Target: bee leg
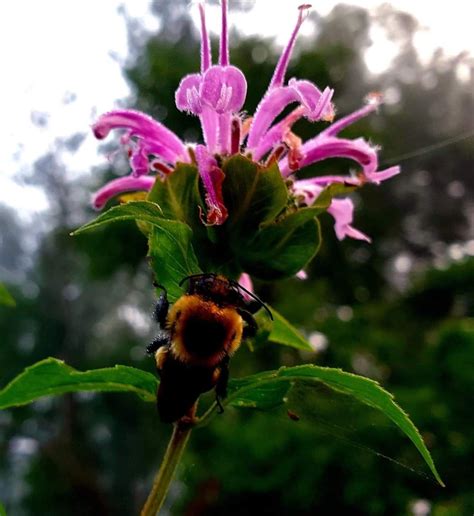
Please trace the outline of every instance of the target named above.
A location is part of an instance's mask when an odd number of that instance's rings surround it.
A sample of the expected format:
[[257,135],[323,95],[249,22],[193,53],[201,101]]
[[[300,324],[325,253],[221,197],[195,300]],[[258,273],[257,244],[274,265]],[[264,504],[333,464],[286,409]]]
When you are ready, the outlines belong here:
[[256,321],[252,314],[245,310],[239,309],[237,311],[242,318],[246,324],[243,330],[242,338],[244,339],[255,336],[258,330],[258,326]]
[[218,414],[220,414],[224,413],[224,409],[221,403],[221,400],[219,396],[217,394],[216,397],[216,401],[218,408]]
[[262,302],[254,299],[247,299],[243,301],[244,309],[244,310],[250,314],[254,314],[259,311],[262,306]]
[[164,346],[169,346],[169,337],[167,334],[161,333],[146,347],[146,350],[147,354],[151,355],[155,354],[158,349]]
[[262,307],[266,311],[272,321],[273,319],[272,313],[269,308],[259,299],[256,297],[252,299],[242,299],[242,309],[246,311],[251,314],[256,314]]
[[219,367],[219,376],[216,385],[215,389],[216,395],[216,401],[218,408],[220,414],[224,412],[224,409],[222,405],[221,401],[227,397],[227,388],[229,377],[229,368],[228,366],[230,357],[226,356],[221,363]]
[[169,348],[167,347],[162,347],[158,349],[158,350],[155,354],[155,361],[158,373],[161,377],[161,373],[169,357]]
[[155,284],[156,288],[161,288],[162,290],[154,310],[154,314],[153,315],[155,320],[159,325],[162,330],[164,330],[166,326],[166,322],[168,314],[169,306],[169,302],[167,296],[167,292],[166,288],[159,284]]

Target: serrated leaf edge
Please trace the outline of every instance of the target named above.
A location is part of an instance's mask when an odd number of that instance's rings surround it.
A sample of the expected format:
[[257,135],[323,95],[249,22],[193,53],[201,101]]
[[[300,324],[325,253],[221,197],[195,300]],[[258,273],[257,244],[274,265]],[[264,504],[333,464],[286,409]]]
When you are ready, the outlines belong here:
[[161,215],[162,213],[161,207],[155,203],[147,200],[145,201],[133,201],[120,205],[111,207],[110,209],[101,214],[96,218],[70,233],[71,236],[75,236],[109,223],[111,223],[128,220],[139,220],[153,224],[153,220],[148,219],[153,216],[158,217],[158,214],[151,213],[146,217],[144,213],[142,216],[135,216],[131,214],[127,214],[112,216],[114,212],[122,210],[126,207],[133,207],[139,205],[147,208],[153,206],[153,208],[158,208]]
[[[343,371],[343,369],[323,367],[310,364],[291,367],[282,367],[277,370],[269,372],[267,376],[262,376],[266,372],[256,374],[256,382],[245,386],[231,394],[228,397],[224,402],[225,405],[229,404],[237,397],[237,393],[245,392],[254,388],[257,384],[268,383],[274,381],[285,381],[292,382],[305,381],[309,382],[314,381],[322,383],[334,390],[357,398],[357,396],[348,392],[347,388],[340,382],[340,388],[333,386],[339,382],[333,380],[330,382],[318,377],[304,376],[298,376],[298,371],[307,370],[312,370],[322,372],[338,373],[348,378],[355,378],[359,381],[364,382],[374,388],[386,397],[386,401],[391,409],[399,413],[402,417],[407,425],[410,432],[406,432],[399,422],[381,408],[360,394],[359,399],[367,405],[378,410],[388,417],[411,441],[418,450],[436,479],[441,486],[446,487],[441,478],[419,431],[411,420],[409,416],[394,400],[394,395],[387,391],[376,381],[366,377]],[[292,373],[285,376],[285,372]],[[252,377],[245,377],[246,380]]]
[[[43,397],[54,395],[57,396],[70,392],[85,392],[89,391],[106,392],[131,392],[136,394],[143,400],[147,402],[156,402],[156,395],[145,389],[141,389],[133,386],[126,390],[123,387],[131,384],[112,382],[105,382],[112,387],[117,387],[117,391],[100,388],[106,384],[95,381],[87,384],[88,388],[73,389],[58,393],[53,387],[51,390],[45,389],[44,394],[19,403],[12,404],[0,405],[0,410],[12,407],[17,407],[29,404]],[[24,378],[31,371],[44,364],[54,364],[64,368],[73,376],[80,376],[90,372],[99,373],[103,371],[110,371],[119,369],[126,370],[133,373],[139,370],[140,374],[146,373],[157,382],[156,378],[152,374],[140,369],[118,364],[113,367],[95,369],[88,371],[80,371],[70,366],[63,361],[52,357],[49,357],[27,367],[18,375],[9,382],[4,388],[0,390],[0,396],[4,395],[9,389]]]

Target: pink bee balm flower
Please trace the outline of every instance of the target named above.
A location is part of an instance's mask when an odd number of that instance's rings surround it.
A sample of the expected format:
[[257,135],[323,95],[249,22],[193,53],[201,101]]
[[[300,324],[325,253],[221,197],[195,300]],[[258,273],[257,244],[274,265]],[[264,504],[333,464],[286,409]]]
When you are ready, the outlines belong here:
[[[111,198],[125,191],[152,189],[157,170],[161,178],[172,172],[178,163],[195,161],[206,193],[205,199],[207,210],[204,222],[209,225],[222,225],[228,216],[222,193],[222,186],[225,176],[219,165],[218,156],[228,156],[242,152],[261,164],[277,162],[283,176],[292,177],[302,168],[330,158],[350,158],[360,169],[354,176],[323,176],[294,181],[291,188],[295,197],[310,205],[326,186],[335,183],[346,183],[358,186],[368,183],[378,184],[400,172],[398,165],[379,172],[377,149],[362,138],[352,140],[339,137],[340,131],[376,110],[382,101],[380,95],[370,95],[366,105],[353,113],[334,122],[335,111],[332,103],[333,91],[329,86],[321,90],[309,80],[293,78],[286,82],[286,73],[298,33],[310,6],[306,4],[300,5],[296,23],[289,40],[280,57],[269,85],[252,118],[245,119],[241,112],[246,98],[247,82],[242,72],[230,64],[227,22],[227,0],[221,0],[222,22],[218,64],[213,64],[209,34],[206,25],[204,3],[199,4],[201,27],[201,72],[188,75],[181,80],[175,94],[176,108],[200,118],[204,143],[195,145],[193,150],[171,131],[145,114],[130,110],[112,111],[101,116],[92,128],[98,139],[106,138],[111,129],[126,129],[120,141],[128,150],[132,172],[130,176],[111,181],[95,194],[93,201],[95,208],[101,208]],[[347,237],[369,241],[369,237],[352,226],[354,206],[350,198],[333,199],[327,211],[334,217],[336,236],[340,239]],[[329,121],[328,127],[315,137],[303,143],[292,131],[292,125],[303,116],[311,121]],[[289,105],[296,103],[296,107],[281,120],[280,115]]]

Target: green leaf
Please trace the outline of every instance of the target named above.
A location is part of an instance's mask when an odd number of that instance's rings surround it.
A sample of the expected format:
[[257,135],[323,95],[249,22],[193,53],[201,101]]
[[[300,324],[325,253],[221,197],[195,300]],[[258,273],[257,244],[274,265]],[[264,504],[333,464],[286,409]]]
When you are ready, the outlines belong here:
[[196,166],[182,163],[178,163],[172,174],[168,175],[165,180],[156,180],[154,185],[148,196],[148,200],[155,203],[160,206],[164,218],[183,222],[189,225],[193,230],[200,229],[205,232],[205,227],[200,220],[199,211],[199,206],[205,211],[205,207],[200,194],[199,187],[199,173]]
[[224,202],[230,215],[224,226],[227,231],[237,238],[242,234],[257,230],[260,225],[273,221],[286,206],[288,201],[288,191],[277,165],[265,168],[243,156],[237,155],[230,158],[222,164],[225,175],[225,179],[223,183],[223,192]]
[[201,220],[201,213],[205,214],[206,208],[200,190],[200,177],[197,167],[193,165],[178,163],[172,174],[166,177],[165,181],[157,180],[148,196],[148,200],[157,203],[162,210],[163,218],[171,220],[176,220],[187,224],[192,229],[192,241],[193,247],[198,256],[199,262],[205,271],[218,271],[222,257],[221,253],[217,252],[211,239],[212,233],[212,228],[208,228]]
[[302,225],[309,221],[313,221],[318,215],[322,213],[325,209],[318,205],[314,205],[310,207],[301,208],[294,212],[286,216],[281,219],[274,225],[267,226],[264,231],[271,230],[277,228],[281,231],[289,232],[293,231],[297,229]]
[[230,382],[229,387],[229,397],[223,402],[227,405],[240,406],[265,409],[270,405],[276,405],[283,402],[287,391],[282,387],[280,392],[276,386],[282,382],[288,389],[294,382],[303,382],[308,385],[321,383],[336,391],[353,397],[362,403],[380,411],[392,421],[414,444],[427,464],[437,481],[444,486],[435,466],[431,456],[419,432],[409,417],[395,402],[393,396],[373,380],[336,369],[311,365],[304,365],[293,367],[284,367],[278,370],[266,372]]
[[252,338],[249,342],[251,349],[256,348],[269,342],[283,345],[306,351],[312,351],[311,346],[299,331],[292,325],[279,313],[273,308],[267,305],[271,312],[273,317],[273,322],[264,309],[259,310],[255,317],[258,325],[258,330],[256,336]]
[[321,236],[319,223],[315,217],[327,209],[327,205],[315,203],[313,206],[299,209],[283,216],[271,223],[267,222],[260,230],[250,235],[249,241],[239,247],[238,253],[243,269],[261,279],[268,280],[274,280],[292,276],[302,269],[311,261],[318,251],[321,244]]
[[14,299],[13,298],[2,283],[0,283],[0,305],[4,305],[12,307],[16,304]]
[[316,199],[312,206],[313,207],[317,207],[324,211],[329,207],[333,198],[342,195],[346,196],[356,190],[358,186],[342,183],[334,183],[329,185],[324,188]]
[[275,309],[271,308],[271,310],[273,317],[273,326],[269,336],[269,340],[276,343],[307,351],[312,351],[313,349],[307,341],[295,327],[280,314]]
[[156,401],[157,380],[153,374],[135,368],[119,365],[112,367],[81,372],[67,365],[63,361],[53,358],[47,358],[27,368],[7,385],[0,393],[0,409],[24,405],[32,402],[44,396],[57,395],[73,392],[87,391],[104,392],[132,392],[138,395],[143,401],[152,402]]
[[190,227],[182,222],[163,218],[163,212],[159,206],[153,202],[147,201],[136,201],[113,207],[93,221],[75,231],[74,235],[96,228],[107,223],[126,220],[133,220],[150,224],[151,228],[149,232],[149,255],[152,268],[159,283],[167,288],[169,296],[171,302],[175,301],[183,292],[183,288],[179,287],[179,282],[188,275],[201,272],[192,244],[193,233]]
[[318,252],[321,242],[321,236],[319,223],[315,217],[315,213],[319,208],[304,208],[287,216],[277,223],[267,226],[257,233],[255,237],[242,251],[241,263],[244,269],[249,273],[261,279],[268,280],[274,280],[292,276],[305,267]]
[[133,201],[118,206],[114,206],[99,216],[94,220],[88,223],[71,233],[73,235],[77,235],[96,228],[102,225],[117,221],[132,220],[140,221],[149,223],[153,225],[163,218],[163,213],[160,207],[155,203],[147,201]]
[[158,283],[165,286],[168,291],[169,302],[173,302],[183,294],[184,289],[178,285],[184,277],[202,272],[199,266],[192,244],[192,239],[193,233],[189,226],[181,222],[163,219],[158,222],[156,222],[149,237],[149,254],[151,266],[155,274],[156,279]]
[[250,377],[230,380],[228,388],[229,397],[225,400],[225,404],[240,408],[250,408],[262,410],[270,409],[276,407],[285,403],[286,396],[291,386],[291,382],[262,382],[255,384],[253,377]]
[[[382,412],[413,442],[439,483],[444,485],[437,471],[430,454],[419,432],[409,417],[395,402],[392,395],[373,380],[336,369],[311,365],[303,365],[294,367],[283,367],[278,370],[265,372],[239,379],[232,380],[229,384],[229,395],[224,401],[224,405],[260,409],[268,409],[284,403],[289,389],[295,382],[302,382],[306,385],[321,383],[336,391],[353,397],[361,402]],[[158,381],[151,373],[130,367],[118,365],[114,367],[81,372],[54,358],[48,358],[28,368],[9,383],[0,393],[0,410],[30,403],[42,397],[80,391],[111,392],[133,392],[146,402],[154,402]]]
[[5,509],[2,503],[0,501],[0,516],[7,516],[6,510]]

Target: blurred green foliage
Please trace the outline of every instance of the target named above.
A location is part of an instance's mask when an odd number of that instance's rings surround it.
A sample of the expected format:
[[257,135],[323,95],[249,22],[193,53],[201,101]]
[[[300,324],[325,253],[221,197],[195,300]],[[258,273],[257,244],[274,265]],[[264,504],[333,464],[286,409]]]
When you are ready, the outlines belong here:
[[[322,388],[314,395],[301,387],[291,393],[287,409],[277,408],[270,415],[229,408],[206,428],[195,432],[167,503],[171,514],[199,515],[228,514],[307,514],[400,515],[414,513],[415,502],[426,499],[434,516],[471,515],[474,510],[472,462],[474,458],[472,399],[474,343],[474,260],[456,252],[472,244],[473,140],[465,139],[444,148],[418,153],[401,161],[404,174],[379,187],[368,186],[358,196],[356,225],[373,237],[373,245],[335,240],[330,217],[323,217],[323,247],[309,271],[309,281],[289,280],[273,285],[257,284],[259,294],[307,334],[318,350],[312,353],[272,346],[258,346],[253,353],[243,348],[231,363],[233,377],[306,361],[341,368],[377,379],[390,390],[420,428],[447,486],[444,490],[431,479],[412,445],[375,413]],[[153,371],[153,363],[144,356],[144,347],[153,334],[150,314],[153,301],[151,274],[143,261],[147,244],[132,223],[107,227],[93,234],[70,238],[68,233],[93,216],[86,206],[91,185],[67,183],[60,160],[50,155],[36,165],[36,180],[51,200],[50,231],[42,236],[32,264],[27,262],[30,251],[18,236],[29,231],[8,209],[0,211],[3,231],[0,261],[14,279],[2,277],[18,306],[0,308],[2,385],[26,366],[51,354],[80,369],[126,364]],[[158,422],[155,412],[126,394],[66,396],[0,414],[0,497],[9,514],[96,515],[137,513],[144,500],[171,430]],[[429,64],[420,63],[412,42],[416,25],[410,17],[386,8],[376,18],[402,50],[391,67],[379,76],[370,75],[363,62],[371,21],[365,10],[340,5],[325,19],[317,20],[317,37],[304,40],[288,74],[334,87],[340,114],[358,107],[367,92],[389,89],[398,102],[389,103],[380,113],[347,130],[348,138],[363,135],[383,146],[382,163],[469,131],[473,102],[473,82],[460,82],[456,70],[463,57],[449,59],[437,52]],[[191,141],[199,137],[197,121],[175,110],[173,93],[183,75],[198,70],[198,46],[189,22],[171,36],[166,32],[175,25],[164,20],[162,32],[136,48],[134,64],[126,72],[137,98],[134,106],[150,113]],[[248,108],[251,113],[266,87],[277,58],[271,42],[248,39],[232,47],[232,62],[243,69],[249,82]],[[324,163],[307,173],[346,171],[347,161]],[[304,137],[313,136],[319,127],[301,121],[295,130]],[[315,404],[319,409],[302,418],[305,406]]]

